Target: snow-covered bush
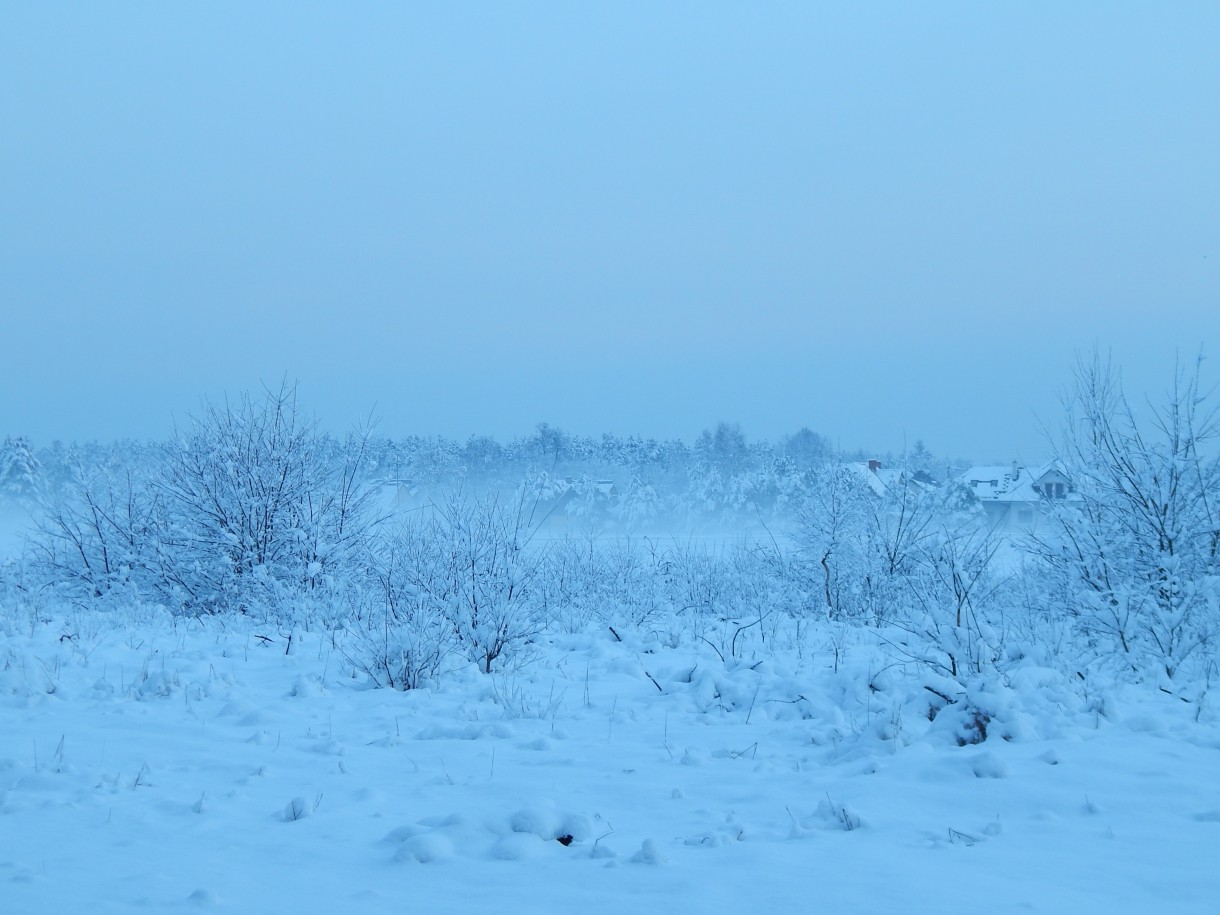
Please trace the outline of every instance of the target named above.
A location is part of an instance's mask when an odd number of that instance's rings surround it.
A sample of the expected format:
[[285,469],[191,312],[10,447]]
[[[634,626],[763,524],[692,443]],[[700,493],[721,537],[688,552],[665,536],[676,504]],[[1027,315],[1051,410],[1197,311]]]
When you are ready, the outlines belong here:
[[165,547],[167,523],[163,500],[157,488],[131,470],[103,465],[87,468],[77,460],[72,477],[38,515],[31,547],[31,571],[57,596],[78,606],[110,600],[172,602],[178,590],[172,558]]
[[352,572],[362,559],[373,522],[368,493],[360,488],[357,474],[365,439],[353,437],[339,462],[333,459],[314,423],[298,407],[296,389],[285,385],[257,400],[244,396],[235,404],[207,405],[187,430],[179,431],[167,449],[158,489],[164,494],[168,537],[179,567],[190,570],[178,576],[184,587],[187,608],[193,611],[248,610],[282,601],[284,590],[307,592]]
[[1006,579],[992,565],[998,545],[986,529],[975,525],[952,529],[946,525],[936,531],[921,544],[920,555],[905,581],[911,602],[897,613],[895,625],[918,636],[924,653],[919,659],[926,665],[951,678],[975,676],[992,669],[1000,658],[1003,631],[1000,595]]
[[243,397],[235,404],[205,404],[203,413],[161,450],[160,461],[151,468],[77,462],[74,478],[43,508],[33,546],[37,568],[65,597],[79,603],[113,598],[163,604],[176,612],[197,614],[235,611],[294,615],[317,594],[342,588],[347,577],[360,574],[377,520],[359,474],[365,437],[352,436],[343,448],[333,448],[298,408],[295,388],[284,386],[259,400]]
[[450,620],[438,610],[426,586],[435,567],[428,543],[420,527],[408,525],[382,531],[372,553],[373,590],[349,613],[347,627],[349,640],[344,651],[350,661],[379,685],[401,690],[415,689],[437,679],[456,646],[456,634]]
[[545,618],[564,630],[571,632],[581,631],[592,623],[603,624],[607,622],[607,610],[603,597],[604,586],[610,575],[607,562],[608,551],[593,535],[583,537],[570,537],[555,541],[545,553],[536,581],[535,596],[539,608]]
[[1063,602],[1053,610],[1073,617],[1081,633],[1100,649],[1120,652],[1136,664],[1153,659],[1171,679],[1183,665],[1212,651],[1220,626],[1220,456],[1216,449],[1220,427],[1196,368],[1192,374],[1178,376],[1165,404],[1140,415],[1126,400],[1116,371],[1097,356],[1077,366],[1062,459],[1073,491],[1055,507],[1053,532],[1040,537],[1033,546],[1050,574],[1058,578],[1057,594]]
[[0,634],[11,635],[19,629],[26,628],[38,620],[45,618],[49,594],[39,583],[32,580],[25,564],[15,559],[0,558]]
[[882,624],[904,600],[908,579],[914,574],[943,510],[933,497],[905,474],[889,478],[883,483],[861,465],[829,465],[814,474],[799,515],[798,541],[810,574],[817,579],[821,602],[830,617]]
[[535,593],[545,548],[531,542],[537,528],[531,509],[521,497],[508,506],[493,497],[470,501],[455,496],[414,515],[397,533],[394,548],[400,555],[389,593],[401,594],[408,629],[430,631],[437,621],[443,621],[458,646],[486,673],[505,652],[520,646],[543,630],[546,622]]
[[673,612],[672,596],[666,592],[665,582],[672,569],[673,558],[669,551],[661,548],[656,542],[648,539],[617,538],[602,547],[603,559],[603,572],[599,580],[598,597],[608,619],[637,629],[654,624],[658,618]]

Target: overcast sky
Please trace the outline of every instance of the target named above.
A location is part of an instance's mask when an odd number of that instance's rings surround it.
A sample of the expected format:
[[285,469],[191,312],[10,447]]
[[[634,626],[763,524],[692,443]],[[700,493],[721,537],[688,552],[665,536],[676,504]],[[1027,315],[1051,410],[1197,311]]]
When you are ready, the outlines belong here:
[[1044,451],[1039,423],[1056,427],[1074,355],[1098,345],[1122,365],[1130,393],[1165,389],[1177,355],[1211,354],[1209,379],[1220,379],[1220,11],[1219,3],[391,3],[3,3],[0,21],[0,433],[50,439],[163,438],[201,402],[289,379],[327,426],[342,432],[375,410],[383,433],[516,436],[545,421],[575,433],[619,432],[691,439],[720,420],[739,421],[748,438],[775,438],[807,425],[849,449],[899,450],[919,439],[942,456],[1033,460]]

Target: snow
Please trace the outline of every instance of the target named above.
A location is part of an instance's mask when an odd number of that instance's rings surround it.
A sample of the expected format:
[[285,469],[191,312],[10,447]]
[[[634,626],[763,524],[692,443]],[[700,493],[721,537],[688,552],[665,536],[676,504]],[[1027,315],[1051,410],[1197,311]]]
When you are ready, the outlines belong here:
[[344,659],[340,633],[284,631],[243,618],[175,619],[146,611],[0,616],[0,910],[6,913],[172,911],[260,912],[579,911],[1215,912],[1220,893],[1220,720],[1203,693],[1191,703],[1148,685],[1111,684],[1098,696],[1048,668],[1019,664],[1004,683],[973,683],[969,706],[987,711],[986,739],[960,746],[965,702],[927,720],[937,682],[892,667],[864,636],[834,652],[813,640],[776,647],[766,658],[722,659],[706,645],[672,645],[648,632],[591,628],[541,637],[515,665],[487,675],[465,664],[424,690],[373,689]]

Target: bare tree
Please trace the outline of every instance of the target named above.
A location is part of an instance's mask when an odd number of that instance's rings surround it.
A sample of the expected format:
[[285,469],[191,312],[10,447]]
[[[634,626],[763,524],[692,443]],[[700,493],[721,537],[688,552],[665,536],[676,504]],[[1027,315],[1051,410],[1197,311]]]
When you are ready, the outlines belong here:
[[1076,365],[1062,459],[1072,481],[1072,491],[1056,512],[1055,535],[1037,540],[1036,551],[1075,586],[1080,605],[1068,608],[1091,635],[1111,637],[1123,654],[1152,654],[1170,677],[1216,635],[1220,614],[1220,458],[1217,452],[1217,411],[1200,382],[1201,357],[1190,371],[1178,369],[1165,401],[1142,412],[1133,409],[1123,392],[1119,373],[1097,353]]

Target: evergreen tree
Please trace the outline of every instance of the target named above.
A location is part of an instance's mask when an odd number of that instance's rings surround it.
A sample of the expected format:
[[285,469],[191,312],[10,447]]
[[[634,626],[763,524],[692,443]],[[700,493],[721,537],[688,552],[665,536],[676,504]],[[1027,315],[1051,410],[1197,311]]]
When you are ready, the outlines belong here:
[[0,497],[17,501],[31,501],[38,495],[42,481],[41,467],[27,438],[19,436],[15,438],[6,437],[0,450]]

